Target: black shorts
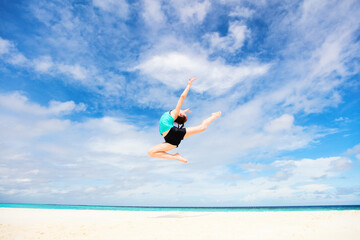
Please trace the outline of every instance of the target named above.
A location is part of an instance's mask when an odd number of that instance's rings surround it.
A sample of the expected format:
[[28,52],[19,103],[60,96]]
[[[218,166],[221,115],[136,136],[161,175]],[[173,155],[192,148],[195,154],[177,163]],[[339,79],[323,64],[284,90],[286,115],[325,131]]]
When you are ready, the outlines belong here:
[[165,142],[169,143],[178,147],[178,146],[183,139],[186,133],[186,128],[180,128],[173,126],[168,133],[164,138],[165,140]]

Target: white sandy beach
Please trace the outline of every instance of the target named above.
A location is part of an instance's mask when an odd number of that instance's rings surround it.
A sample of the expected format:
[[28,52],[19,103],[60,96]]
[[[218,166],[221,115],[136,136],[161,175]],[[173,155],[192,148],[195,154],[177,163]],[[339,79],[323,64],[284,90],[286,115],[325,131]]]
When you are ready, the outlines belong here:
[[44,239],[97,239],[122,239],[126,240],[139,239],[163,239],[169,240],[176,239],[187,240],[204,239],[208,240],[233,239],[252,239],[265,240],[269,239],[280,240],[311,239],[322,240],[360,240],[360,211],[349,211],[277,212],[165,212],[115,211],[77,210],[24,209],[6,208],[0,208],[0,240],[7,240],[17,239],[21,240]]

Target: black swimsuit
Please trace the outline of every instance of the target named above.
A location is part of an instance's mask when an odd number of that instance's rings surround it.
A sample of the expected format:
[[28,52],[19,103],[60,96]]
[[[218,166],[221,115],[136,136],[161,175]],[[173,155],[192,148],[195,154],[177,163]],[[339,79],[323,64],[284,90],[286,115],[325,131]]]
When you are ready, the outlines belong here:
[[165,142],[170,143],[170,144],[178,146],[183,139],[186,133],[186,128],[180,128],[173,126],[164,138],[165,140]]

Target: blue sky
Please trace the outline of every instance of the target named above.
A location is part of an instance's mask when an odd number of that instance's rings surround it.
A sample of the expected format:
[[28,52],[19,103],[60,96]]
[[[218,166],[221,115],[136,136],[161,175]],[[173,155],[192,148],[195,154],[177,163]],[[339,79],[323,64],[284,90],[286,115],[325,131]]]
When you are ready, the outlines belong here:
[[[58,1],[33,0],[29,1],[0,1],[0,8],[0,202],[164,206],[222,206],[360,204],[360,102],[359,98],[360,46],[359,2],[354,0],[336,1],[234,1],[230,0],[172,1],[153,0],[133,1],[120,0]],[[192,75],[197,77],[183,106],[192,110],[186,126],[196,125],[213,112],[221,110],[223,114],[205,132],[183,141],[178,150],[189,161],[188,165],[172,160],[152,159],[147,156],[147,149],[163,141],[158,132],[158,121],[162,113],[174,108],[181,93]]]

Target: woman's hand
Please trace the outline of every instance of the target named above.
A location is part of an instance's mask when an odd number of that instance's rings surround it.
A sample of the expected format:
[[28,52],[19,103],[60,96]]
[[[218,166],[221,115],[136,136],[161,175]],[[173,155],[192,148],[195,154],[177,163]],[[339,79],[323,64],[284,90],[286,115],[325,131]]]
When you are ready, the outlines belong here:
[[190,79],[190,77],[188,83],[190,85],[191,85],[193,81],[197,80],[196,79],[195,75],[194,77]]
[[186,115],[186,113],[191,113],[192,111],[188,109],[184,110],[180,110],[179,115],[180,116]]

